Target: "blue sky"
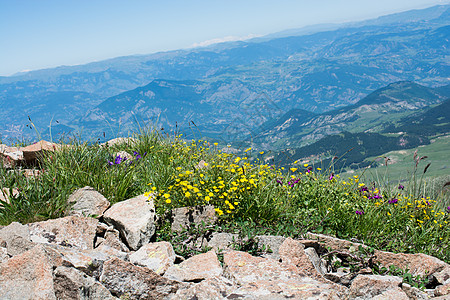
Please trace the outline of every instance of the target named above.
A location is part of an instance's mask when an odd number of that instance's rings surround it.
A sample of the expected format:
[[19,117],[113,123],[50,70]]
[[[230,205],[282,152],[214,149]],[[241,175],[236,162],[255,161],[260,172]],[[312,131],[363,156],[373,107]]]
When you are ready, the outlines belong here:
[[448,4],[449,0],[275,0],[145,0],[0,0],[0,76],[6,76],[20,71],[86,63],[119,56],[138,54],[146,54],[207,44],[213,41],[240,39],[267,34],[291,28],[298,28],[308,25],[323,23],[339,23],[373,18],[381,15],[442,4]]

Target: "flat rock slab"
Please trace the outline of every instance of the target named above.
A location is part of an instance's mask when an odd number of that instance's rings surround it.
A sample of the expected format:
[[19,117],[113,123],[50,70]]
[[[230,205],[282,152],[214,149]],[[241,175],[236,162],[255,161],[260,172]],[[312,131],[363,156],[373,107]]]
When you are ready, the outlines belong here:
[[152,236],[154,235],[156,228],[155,222],[156,218],[155,210],[152,198],[148,199],[145,195],[141,195],[115,204],[106,211],[103,217],[106,223],[113,226],[118,230],[130,249],[137,250],[143,245],[149,242]]
[[154,243],[150,243],[143,246],[139,250],[134,253],[130,255],[130,261],[134,264],[148,268],[160,275],[165,273],[169,267],[173,266],[176,257],[172,245],[168,242],[158,242]]
[[209,252],[201,254],[196,255],[184,261],[178,265],[174,265],[168,269],[164,275],[164,277],[174,280],[179,281],[183,281],[188,282],[201,280],[212,277],[219,276],[223,273],[223,270],[218,259],[216,254],[214,250],[210,250]]
[[350,287],[349,299],[393,299],[406,300],[410,298],[407,295],[400,287],[402,282],[402,278],[395,276],[367,275],[358,275],[353,281]]
[[206,279],[185,289],[179,289],[176,294],[171,297],[170,296],[170,300],[176,300],[195,299],[199,300],[222,299],[226,299],[226,296],[232,293],[237,287],[233,282],[226,278],[222,276],[218,276]]
[[98,220],[93,218],[70,216],[62,218],[28,224],[30,231],[32,242],[54,244],[69,247],[73,247],[81,249],[93,249],[94,245],[94,241]]
[[40,299],[44,300],[51,299],[56,299],[54,292],[53,279],[52,273],[54,264],[52,259],[40,244],[32,249],[21,254],[17,255],[0,265],[0,299],[16,300],[33,299]]
[[253,299],[282,299],[286,298],[305,299],[345,299],[348,293],[347,289],[336,290],[335,286],[327,283],[320,282],[310,277],[302,276],[295,272],[295,268],[289,267],[282,264],[275,260],[268,258],[254,257],[245,252],[235,251],[229,251],[224,254],[225,271],[224,275],[242,286],[227,297],[236,299],[240,298]]
[[82,216],[86,217],[90,216],[94,216],[98,218],[102,216],[105,210],[110,206],[110,202],[101,194],[91,187],[87,186],[73,192],[68,199],[68,203],[72,205],[69,211],[68,215],[78,216]]
[[125,299],[163,299],[172,293],[176,293],[181,284],[167,279],[147,268],[136,266],[133,264],[116,258],[112,258],[104,263],[102,273],[100,277],[100,281],[112,294]]
[[70,263],[68,264],[72,266],[87,273],[93,266],[97,266],[102,264],[106,261],[114,257],[117,257],[124,260],[128,258],[128,254],[108,247],[104,248],[100,248],[85,250],[73,248],[58,246],[52,246],[55,251],[59,253],[64,261]]

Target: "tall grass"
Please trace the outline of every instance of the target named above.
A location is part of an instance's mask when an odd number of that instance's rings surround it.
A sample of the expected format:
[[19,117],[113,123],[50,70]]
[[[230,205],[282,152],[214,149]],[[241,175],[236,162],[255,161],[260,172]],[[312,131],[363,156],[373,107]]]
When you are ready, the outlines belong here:
[[[108,147],[83,143],[73,139],[59,151],[45,154],[40,160],[41,176],[26,179],[19,170],[8,171],[0,167],[0,188],[19,189],[19,195],[11,198],[10,203],[2,202],[0,209],[0,223],[6,225],[13,221],[25,223],[64,216],[67,210],[67,197],[76,189],[87,185],[93,187],[114,203],[145,193],[154,197],[157,211],[161,215],[177,207],[210,204],[214,206],[219,217],[219,224],[223,230],[253,230],[261,233],[280,234],[298,237],[309,231],[329,234],[343,238],[355,238],[379,249],[403,252],[424,252],[450,262],[449,237],[449,213],[443,205],[430,196],[424,194],[428,189],[419,189],[420,193],[412,193],[413,185],[404,187],[383,185],[377,182],[363,183],[359,177],[341,178],[333,173],[332,166],[319,168],[307,165],[296,165],[290,169],[278,168],[259,161],[250,148],[237,155],[225,153],[215,145],[202,140],[184,140],[182,135],[174,136],[163,135],[151,129],[134,135],[136,142]],[[124,161],[115,154],[120,151],[127,151],[133,157]]]

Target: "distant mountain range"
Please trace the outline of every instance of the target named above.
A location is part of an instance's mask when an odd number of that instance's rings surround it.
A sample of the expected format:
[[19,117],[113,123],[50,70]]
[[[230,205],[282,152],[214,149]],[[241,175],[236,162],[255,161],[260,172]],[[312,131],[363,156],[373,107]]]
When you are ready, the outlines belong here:
[[[244,42],[231,42],[200,48],[137,56],[124,57],[78,66],[42,70],[0,78],[0,135],[4,141],[25,138],[36,138],[34,131],[28,128],[28,116],[44,136],[51,134],[55,137],[64,132],[81,132],[84,138],[108,137],[125,135],[143,125],[156,122],[167,130],[178,130],[191,132],[197,136],[221,139],[226,143],[250,138],[266,147],[297,147],[308,144],[328,135],[344,131],[356,132],[356,128],[378,132],[390,126],[397,126],[396,121],[428,105],[435,105],[445,100],[445,93],[435,88],[448,85],[450,76],[449,52],[450,20],[450,4],[391,15],[353,24],[331,25],[281,33]],[[372,103],[366,96],[375,91],[381,94],[373,96],[382,102]],[[379,118],[389,112],[389,119]],[[420,102],[425,97],[427,102]]]
[[[278,128],[288,133],[293,131],[293,135],[280,140],[286,144],[298,144],[302,131],[321,132],[332,130],[311,144],[300,147],[291,147],[265,155],[278,164],[286,166],[292,165],[294,161],[307,162],[319,162],[325,166],[330,166],[334,157],[340,157],[338,161],[333,162],[337,170],[344,167],[357,168],[362,168],[372,164],[365,158],[378,156],[391,151],[416,148],[421,145],[429,145],[431,137],[450,134],[450,100],[449,85],[440,88],[430,89],[410,82],[399,82],[382,89],[378,90],[352,106],[332,112],[314,116],[308,116],[309,120],[305,123],[299,122],[300,115],[295,110],[279,120],[278,124],[270,124],[274,128]],[[272,133],[272,136],[280,136],[280,133]],[[264,135],[269,137],[270,133]]]
[[254,143],[263,145],[267,149],[293,148],[303,146],[327,136],[346,131],[350,133],[369,132],[391,132],[406,131],[406,129],[396,128],[397,123],[404,124],[419,110],[422,114],[422,109],[427,109],[431,106],[442,102],[450,97],[449,85],[433,89],[411,82],[404,81],[390,84],[386,87],[377,90],[353,105],[320,114],[314,114],[308,111],[295,109],[290,111],[280,118],[262,125],[260,133],[252,139]]

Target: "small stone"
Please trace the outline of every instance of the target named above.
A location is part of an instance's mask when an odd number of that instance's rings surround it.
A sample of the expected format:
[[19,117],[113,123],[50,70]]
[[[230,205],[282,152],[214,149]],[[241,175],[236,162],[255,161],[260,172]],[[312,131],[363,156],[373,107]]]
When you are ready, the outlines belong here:
[[9,147],[5,145],[1,144],[0,145],[0,166],[3,165],[3,167],[7,169],[11,168],[15,168],[21,165],[24,160],[23,154],[22,151],[20,151],[18,147]]
[[207,161],[201,160],[199,160],[201,161],[197,164],[196,169],[200,170],[205,168],[209,165],[205,162]]
[[121,241],[119,231],[113,228],[107,230],[104,236],[104,240],[102,244],[123,252],[128,252],[130,251],[126,245]]
[[235,251],[227,251],[224,255],[224,263],[225,267],[224,276],[241,286],[226,297],[229,299],[238,299],[242,298],[251,299],[283,299],[287,298],[300,299],[346,299],[348,292],[345,287],[336,288],[337,285],[318,281],[310,277],[300,275],[297,269],[290,265],[268,258],[254,257],[245,252]]
[[72,266],[86,273],[90,273],[94,269],[101,265],[106,261],[113,257],[117,257],[123,259],[127,259],[128,255],[122,252],[111,250],[112,248],[91,249],[87,250],[78,249],[59,246],[53,246],[55,251],[61,254],[64,261],[69,263]]
[[402,287],[402,289],[410,299],[417,300],[425,300],[429,299],[429,297],[426,292],[423,291],[406,283],[402,283],[401,289]]
[[317,279],[322,277],[306,254],[304,248],[303,244],[291,238],[287,238],[280,247],[279,251],[281,259],[284,264],[291,264],[297,267],[298,269],[303,275],[310,276]]
[[2,247],[0,247],[0,264],[6,262],[8,259],[9,261],[9,255],[7,253],[7,249]]
[[436,286],[435,292],[435,296],[443,296],[450,295],[450,279],[444,282],[444,284],[437,287]]
[[126,162],[128,162],[133,161],[134,157],[129,153],[125,151],[120,151],[115,153],[115,157],[121,156],[120,157]]

